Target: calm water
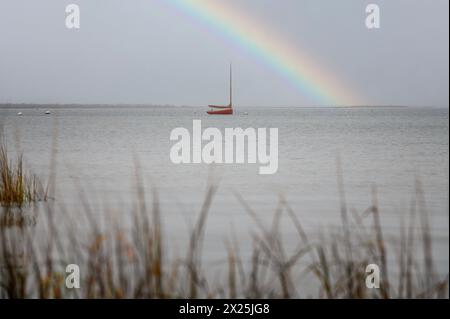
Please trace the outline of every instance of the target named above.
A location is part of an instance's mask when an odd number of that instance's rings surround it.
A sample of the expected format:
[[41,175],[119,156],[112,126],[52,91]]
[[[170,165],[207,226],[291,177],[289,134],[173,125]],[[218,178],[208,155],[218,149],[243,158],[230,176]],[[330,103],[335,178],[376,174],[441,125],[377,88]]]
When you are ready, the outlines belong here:
[[[167,235],[181,252],[186,233],[198,215],[210,175],[221,182],[209,216],[204,248],[206,256],[213,260],[224,256],[224,241],[234,233],[244,247],[251,244],[251,233],[256,227],[232,192],[238,192],[264,221],[269,222],[276,207],[279,194],[284,195],[308,231],[312,233],[339,226],[339,201],[337,188],[336,160],[339,153],[341,157],[348,206],[361,214],[371,204],[371,186],[377,184],[382,222],[388,235],[394,237],[398,232],[401,216],[408,213],[411,200],[414,195],[414,180],[416,176],[422,181],[425,190],[427,207],[432,217],[432,235],[435,240],[440,271],[448,272],[449,216],[449,118],[448,109],[382,108],[248,108],[228,117],[210,117],[204,113],[204,108],[68,108],[52,109],[52,115],[43,115],[45,109],[0,109],[0,117],[11,152],[18,145],[24,153],[27,167],[46,181],[49,175],[52,144],[55,136],[57,143],[57,185],[56,200],[76,213],[79,203],[79,196],[75,186],[77,179],[88,191],[91,206],[100,207],[108,206],[120,216],[126,216],[127,207],[135,202],[136,196],[136,157],[140,164],[140,172],[144,175],[147,191],[152,184],[157,188]],[[258,165],[219,165],[212,167],[204,164],[174,165],[169,158],[171,130],[176,127],[185,127],[192,131],[192,119],[202,119],[202,127],[275,127],[279,129],[279,171],[274,175],[258,175]],[[288,243],[297,235],[286,219],[282,229]],[[22,110],[23,116],[15,115]]]

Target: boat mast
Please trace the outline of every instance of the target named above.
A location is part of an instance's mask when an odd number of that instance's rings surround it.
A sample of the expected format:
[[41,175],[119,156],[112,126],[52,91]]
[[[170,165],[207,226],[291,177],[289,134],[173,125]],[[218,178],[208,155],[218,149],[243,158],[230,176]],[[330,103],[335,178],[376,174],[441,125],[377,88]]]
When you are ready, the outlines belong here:
[[230,62],[230,107],[232,107],[232,65]]

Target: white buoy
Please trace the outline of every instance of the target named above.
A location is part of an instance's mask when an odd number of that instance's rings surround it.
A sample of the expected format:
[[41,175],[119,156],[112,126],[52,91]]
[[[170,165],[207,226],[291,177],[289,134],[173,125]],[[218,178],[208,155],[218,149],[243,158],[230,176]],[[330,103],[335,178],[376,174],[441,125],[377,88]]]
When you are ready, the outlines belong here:
[[18,112],[17,114],[18,116],[22,116],[24,114],[22,112]]
[[48,115],[52,113],[48,110],[46,111],[45,112],[46,115]]

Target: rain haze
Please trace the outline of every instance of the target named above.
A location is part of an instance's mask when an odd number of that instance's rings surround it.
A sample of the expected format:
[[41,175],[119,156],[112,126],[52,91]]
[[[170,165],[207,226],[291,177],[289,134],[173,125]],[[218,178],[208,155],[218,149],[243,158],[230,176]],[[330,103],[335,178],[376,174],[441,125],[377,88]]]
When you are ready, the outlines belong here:
[[[43,0],[39,1],[0,0],[0,103],[158,104],[187,105],[199,106],[227,100],[228,65],[232,61],[234,70],[235,104],[249,106],[307,106],[324,104],[311,98],[307,90],[295,85],[265,60],[247,48],[212,22],[198,20],[171,1],[154,0],[120,1],[116,0],[74,1]],[[249,26],[267,34],[267,41],[276,40],[286,44],[296,52],[313,57],[316,64],[312,68],[319,67],[360,98],[362,105],[396,105],[448,107],[449,63],[448,0],[422,1],[348,1],[286,0],[282,1],[252,0],[244,1],[230,0],[225,3],[238,16],[253,21]],[[72,3],[78,4],[81,12],[81,29],[70,30],[65,27],[66,6]],[[381,29],[370,30],[365,26],[366,6],[372,2],[380,6]],[[242,30],[250,35],[253,30]]]
[[[385,299],[449,298],[449,0],[437,0],[0,0],[0,298],[183,298],[196,299],[209,298],[320,298],[364,298]],[[67,266],[78,266],[78,288],[68,278]]]

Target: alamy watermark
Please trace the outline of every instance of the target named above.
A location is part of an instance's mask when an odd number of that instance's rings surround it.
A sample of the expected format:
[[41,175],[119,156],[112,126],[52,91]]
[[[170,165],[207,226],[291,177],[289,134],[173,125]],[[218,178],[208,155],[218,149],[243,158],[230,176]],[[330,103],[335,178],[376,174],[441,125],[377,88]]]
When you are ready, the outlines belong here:
[[[278,128],[248,128],[244,129],[240,128],[224,128],[224,134],[217,128],[209,127],[202,132],[201,120],[193,120],[192,136],[188,129],[181,127],[176,128],[171,131],[170,140],[177,142],[171,147],[170,154],[170,158],[173,164],[187,164],[191,163],[198,164],[202,163],[209,164],[215,163],[220,164],[241,164],[245,163],[254,164],[260,164],[259,170],[259,174],[275,174],[278,169]],[[207,142],[204,146],[202,142]]]
[[[366,16],[365,20],[365,24],[368,29],[380,29],[380,9],[379,5],[371,3],[366,6],[365,10]],[[65,24],[68,29],[80,29],[80,9],[79,5],[75,4],[68,4],[65,9],[66,15],[65,20]]]
[[376,4],[370,4],[366,6],[366,14],[367,14],[365,22],[367,28],[370,29],[379,29],[380,27],[380,7]]
[[66,277],[65,284],[68,289],[79,289],[80,287],[80,269],[78,265],[76,264],[71,264],[67,265],[65,270],[68,274]]
[[66,28],[71,29],[79,29],[80,27],[80,7],[76,4],[68,4],[65,9],[66,15],[65,22]]
[[378,265],[374,264],[368,264],[366,268],[366,273],[368,273],[365,283],[366,283],[366,287],[370,289],[379,289],[380,287],[380,270]]
[[[67,274],[65,281],[65,284],[68,289],[80,289],[80,268],[76,263],[67,265],[65,270]],[[366,266],[365,272],[368,274],[365,278],[365,284],[368,289],[380,289],[380,270],[378,264],[370,264]]]

